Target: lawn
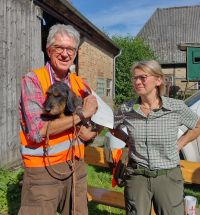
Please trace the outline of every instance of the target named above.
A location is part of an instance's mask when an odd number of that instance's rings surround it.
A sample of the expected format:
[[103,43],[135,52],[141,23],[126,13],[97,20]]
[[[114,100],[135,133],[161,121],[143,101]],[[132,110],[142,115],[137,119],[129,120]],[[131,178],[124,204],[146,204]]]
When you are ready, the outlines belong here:
[[[6,214],[13,215],[17,215],[18,210],[20,205],[20,197],[21,187],[19,183],[22,179],[23,170],[20,168],[13,170],[0,170],[0,214],[2,215]],[[88,166],[88,182],[90,185],[104,188],[109,189],[113,189],[111,186],[111,175],[109,169],[103,169],[98,167]],[[89,214],[92,215],[102,214],[103,215],[125,215],[125,211],[111,207],[93,203],[94,202],[89,202]],[[200,207],[200,186],[194,185],[186,185],[185,192],[186,195],[192,195],[197,197],[199,203],[198,207]],[[122,188],[115,188],[118,190],[122,190]]]

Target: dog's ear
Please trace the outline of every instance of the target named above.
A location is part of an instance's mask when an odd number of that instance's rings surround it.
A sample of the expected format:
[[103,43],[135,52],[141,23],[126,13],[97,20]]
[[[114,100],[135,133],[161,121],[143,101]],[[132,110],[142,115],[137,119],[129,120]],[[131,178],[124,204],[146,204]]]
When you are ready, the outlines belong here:
[[74,101],[74,104],[77,109],[78,105],[80,107],[81,106],[82,108],[83,104],[83,100],[82,97],[78,96],[77,95]]
[[82,106],[82,98],[77,96],[76,95],[72,90],[70,90],[67,92],[68,96],[67,94],[66,108],[66,112],[70,112],[71,113],[75,112],[77,106]]

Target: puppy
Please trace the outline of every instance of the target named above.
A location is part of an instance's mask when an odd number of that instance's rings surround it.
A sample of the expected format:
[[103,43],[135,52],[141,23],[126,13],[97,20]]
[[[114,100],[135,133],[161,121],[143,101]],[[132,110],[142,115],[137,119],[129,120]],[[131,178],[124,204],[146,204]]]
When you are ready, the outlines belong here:
[[[62,82],[58,82],[50,86],[46,94],[46,99],[43,105],[43,112],[42,116],[43,120],[52,120],[61,117],[65,115],[72,115],[78,108],[82,109],[83,103],[83,99],[75,94],[68,86],[68,85]],[[96,133],[102,129],[102,127],[96,124],[89,119],[85,119],[87,120],[79,122],[76,126],[78,130],[81,128],[83,132],[84,129],[84,134],[87,134],[87,137],[80,137],[79,135],[79,139],[87,145],[89,142],[93,141],[94,135],[95,134],[90,132],[94,132]]]
[[57,82],[59,83],[54,83],[54,84],[50,86],[46,94],[46,99],[43,105],[43,116],[45,115],[47,118],[52,119],[59,117],[62,117],[62,115],[70,115],[76,111],[77,107],[82,108],[83,103],[83,99],[75,94],[68,86],[68,85],[62,82]]

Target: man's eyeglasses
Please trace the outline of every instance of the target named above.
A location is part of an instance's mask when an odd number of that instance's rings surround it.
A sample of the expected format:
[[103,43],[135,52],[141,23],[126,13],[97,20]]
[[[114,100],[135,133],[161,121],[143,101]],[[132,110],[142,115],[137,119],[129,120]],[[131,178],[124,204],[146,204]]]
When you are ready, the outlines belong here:
[[66,52],[70,55],[74,55],[76,53],[77,49],[72,47],[66,47],[58,46],[54,45],[53,47],[55,51],[57,54],[62,54],[66,49]]
[[153,75],[140,75],[138,76],[134,76],[132,77],[132,81],[135,82],[139,79],[141,82],[146,82],[147,78]]

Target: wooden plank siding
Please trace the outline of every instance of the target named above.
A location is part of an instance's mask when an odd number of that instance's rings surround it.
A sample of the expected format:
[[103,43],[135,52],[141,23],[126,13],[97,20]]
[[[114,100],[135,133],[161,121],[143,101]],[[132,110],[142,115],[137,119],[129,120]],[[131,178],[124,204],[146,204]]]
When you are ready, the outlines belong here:
[[0,36],[0,64],[1,68],[0,75],[0,96],[1,94],[0,106],[0,166],[11,166],[19,157],[19,137],[18,133],[19,129],[18,116],[18,105],[20,93],[21,77],[31,69],[29,68],[36,68],[44,64],[44,58],[41,49],[41,20],[36,16],[41,16],[42,12],[39,7],[34,5],[33,1],[21,0],[4,0],[0,2],[0,23],[1,27]]

